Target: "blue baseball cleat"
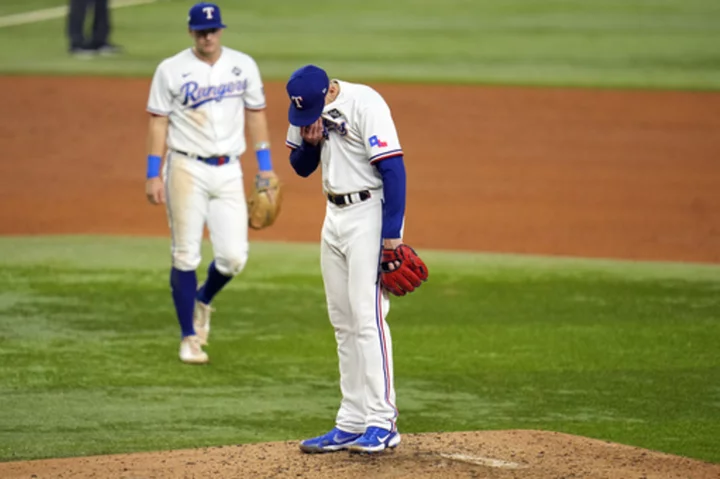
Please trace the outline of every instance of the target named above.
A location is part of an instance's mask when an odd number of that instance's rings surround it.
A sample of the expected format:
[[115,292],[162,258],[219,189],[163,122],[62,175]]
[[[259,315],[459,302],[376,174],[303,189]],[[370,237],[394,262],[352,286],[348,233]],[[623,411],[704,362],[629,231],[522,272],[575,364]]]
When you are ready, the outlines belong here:
[[396,431],[392,431],[378,427],[370,426],[366,431],[363,436],[352,443],[348,448],[350,452],[365,453],[372,453],[394,448],[398,446],[401,440],[400,434]]
[[335,427],[329,432],[320,436],[302,441],[299,446],[302,451],[306,453],[319,453],[334,452],[346,449],[351,444],[362,436],[362,434],[345,432]]

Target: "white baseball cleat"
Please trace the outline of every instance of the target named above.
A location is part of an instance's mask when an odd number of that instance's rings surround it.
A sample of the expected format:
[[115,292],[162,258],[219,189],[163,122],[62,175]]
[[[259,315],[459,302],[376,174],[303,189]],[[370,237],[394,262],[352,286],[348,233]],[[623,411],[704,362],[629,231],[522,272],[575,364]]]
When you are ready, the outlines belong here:
[[188,364],[205,364],[209,362],[209,357],[203,350],[201,346],[200,341],[197,335],[184,337],[180,345],[179,356],[181,361]]
[[207,346],[210,329],[210,321],[211,313],[215,310],[209,305],[205,304],[200,301],[196,300],[193,317],[193,323],[196,334],[198,336],[201,346]]

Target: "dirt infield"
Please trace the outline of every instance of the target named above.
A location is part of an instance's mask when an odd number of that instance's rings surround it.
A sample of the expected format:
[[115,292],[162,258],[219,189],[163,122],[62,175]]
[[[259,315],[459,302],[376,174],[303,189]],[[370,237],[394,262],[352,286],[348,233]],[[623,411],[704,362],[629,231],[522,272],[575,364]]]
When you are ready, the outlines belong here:
[[[406,156],[409,180],[406,238],[415,247],[655,260],[720,262],[720,93],[588,91],[582,90],[376,85],[393,109]],[[168,235],[164,209],[148,206],[144,197],[146,115],[144,111],[149,80],[0,77],[5,104],[0,117],[0,135],[6,156],[0,164],[0,234],[91,233]],[[36,478],[324,477],[423,478],[437,477],[546,478],[720,478],[720,466],[599,441],[548,432],[506,431],[498,432],[408,435],[398,450],[376,458],[350,456],[346,453],[317,457],[301,456],[294,442],[157,453],[0,464],[0,478]],[[292,174],[284,144],[286,129],[286,103],[283,84],[267,84],[275,168],[286,184],[286,203],[277,224],[269,230],[250,233],[253,240],[318,241],[324,206],[319,178],[302,179]],[[255,170],[253,156],[245,154],[246,184]]]
[[[720,93],[632,92],[582,90],[376,85],[392,106],[406,156],[409,179],[406,238],[415,247],[625,258],[720,262]],[[0,117],[0,132],[6,156],[0,164],[0,234],[79,233],[168,234],[163,209],[147,205],[144,195],[147,80],[0,77],[5,104]],[[275,227],[251,234],[252,239],[318,241],[324,206],[319,178],[300,179],[291,171],[284,142],[287,126],[284,85],[268,84],[267,89],[275,168],[287,185],[287,203]],[[256,169],[253,155],[244,155],[247,180]]]
[[7,479],[81,478],[165,479],[194,478],[297,478],[323,479],[354,478],[397,478],[420,479],[453,478],[532,479],[563,478],[594,479],[717,479],[720,475],[720,466],[617,444],[552,432],[518,430],[436,434],[407,435],[398,449],[373,456],[351,454],[346,452],[322,455],[306,455],[300,452],[294,442],[272,443],[177,451],[48,460],[19,463],[0,463],[0,477]]

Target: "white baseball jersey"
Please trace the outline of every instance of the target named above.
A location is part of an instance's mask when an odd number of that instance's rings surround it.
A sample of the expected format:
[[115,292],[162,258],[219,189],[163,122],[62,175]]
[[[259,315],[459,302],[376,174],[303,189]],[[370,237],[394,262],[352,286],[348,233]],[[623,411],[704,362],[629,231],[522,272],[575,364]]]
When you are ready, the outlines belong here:
[[[325,105],[322,116],[327,133],[321,152],[322,178],[325,191],[335,194],[345,194],[370,189],[379,189],[383,187],[382,176],[372,164],[383,159],[403,154],[390,108],[380,94],[369,86],[336,80],[341,90],[332,103]],[[300,146],[302,142],[300,128],[291,125],[288,131],[286,145],[293,149]]]
[[148,112],[169,117],[169,126],[167,142],[169,148],[205,157],[225,155],[238,156],[246,150],[244,109],[265,109],[265,95],[259,70],[253,58],[246,54],[223,46],[222,53],[216,64],[211,65],[198,59],[190,48],[162,61],[157,68],[152,81],[147,108]]

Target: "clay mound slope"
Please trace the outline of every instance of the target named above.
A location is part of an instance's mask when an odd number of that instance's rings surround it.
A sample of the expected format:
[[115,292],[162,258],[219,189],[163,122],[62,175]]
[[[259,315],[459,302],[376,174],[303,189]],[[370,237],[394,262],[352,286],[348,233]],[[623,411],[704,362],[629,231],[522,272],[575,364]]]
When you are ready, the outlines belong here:
[[351,454],[346,452],[321,455],[306,455],[299,452],[296,441],[229,446],[187,450],[0,463],[0,477],[7,479],[24,478],[198,478],[362,478],[435,478],[454,477],[487,478],[624,478],[650,479],[654,478],[715,479],[720,478],[720,465],[619,444],[560,433],[528,430],[411,434],[403,436],[403,444],[396,450],[372,456]]

